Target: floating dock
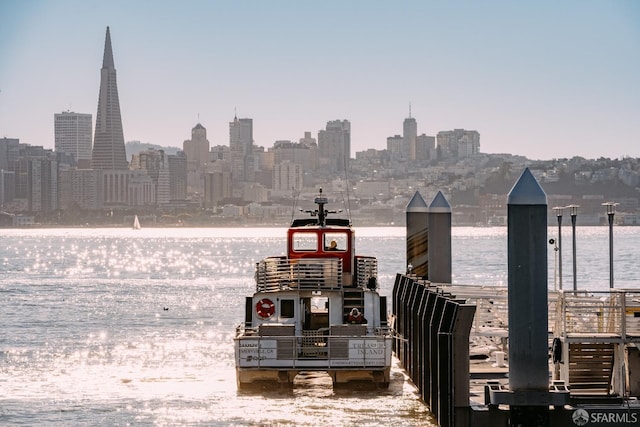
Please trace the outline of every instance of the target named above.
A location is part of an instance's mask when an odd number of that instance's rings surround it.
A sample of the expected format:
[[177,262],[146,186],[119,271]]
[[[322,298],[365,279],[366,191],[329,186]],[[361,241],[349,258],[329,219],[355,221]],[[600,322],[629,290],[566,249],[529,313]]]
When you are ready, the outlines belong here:
[[621,426],[640,425],[640,290],[611,289],[605,292],[579,291],[549,291],[547,284],[547,196],[526,168],[508,197],[508,287],[489,287],[454,285],[450,283],[450,253],[428,254],[450,246],[450,223],[443,217],[451,212],[441,192],[428,207],[418,192],[407,207],[407,272],[396,276],[393,293],[393,326],[397,334],[394,351],[441,426]]

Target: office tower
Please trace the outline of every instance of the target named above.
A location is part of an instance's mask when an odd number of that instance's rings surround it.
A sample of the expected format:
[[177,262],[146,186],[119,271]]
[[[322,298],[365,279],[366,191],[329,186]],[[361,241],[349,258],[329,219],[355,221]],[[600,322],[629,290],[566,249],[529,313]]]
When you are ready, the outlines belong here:
[[206,128],[199,123],[191,130],[191,139],[183,141],[183,151],[186,157],[187,163],[187,193],[192,194],[197,193],[202,194],[204,190],[204,175],[206,171],[206,167],[210,162],[209,153],[210,145],[207,139]]
[[86,169],[90,168],[92,156],[92,115],[67,111],[67,112],[58,113],[54,115],[55,151],[69,154],[73,157],[78,168],[82,169]]
[[231,197],[231,174],[229,171],[217,170],[205,173],[204,184],[204,204],[206,208],[212,208],[218,205],[223,199]]
[[404,120],[403,127],[403,143],[407,159],[412,161],[416,160],[416,147],[417,127],[417,123],[415,118],[409,117]]
[[6,170],[0,169],[0,208],[3,208],[7,205],[13,201],[15,192],[15,172]]
[[229,123],[231,160],[232,162],[232,178],[234,182],[239,181],[253,181],[255,169],[253,157],[253,120],[247,118],[239,119],[235,115],[234,121]]
[[106,34],[98,104],[95,128],[95,133],[92,157],[92,168],[104,170],[128,170],[122,125],[114,64],[109,27],[107,27]]
[[20,148],[25,145],[19,143],[19,139],[15,138],[10,138],[4,137],[0,139],[0,170],[8,170],[10,162],[18,160]]
[[210,144],[207,138],[206,128],[199,123],[192,129],[191,135],[191,139],[183,141],[183,150],[186,156],[188,162],[194,164],[194,170],[204,167],[205,165],[209,163],[209,156]]
[[329,172],[344,172],[348,168],[350,156],[350,122],[347,120],[337,120],[327,122],[326,129],[318,132],[318,146],[322,165],[327,167]]
[[77,169],[62,165],[59,174],[59,180],[58,184],[59,188],[59,208],[65,210],[98,210],[102,208],[103,204],[101,184],[102,186],[102,171],[90,169]]
[[187,199],[187,161],[186,156],[183,151],[178,151],[176,155],[169,155],[168,158],[170,185],[170,201],[182,201]]
[[49,158],[33,158],[28,160],[28,204],[30,212],[51,212],[58,209],[58,166],[56,161]]
[[146,171],[146,174],[150,177],[154,184],[155,190],[155,198],[157,206],[165,205],[170,202],[170,173],[168,157],[164,151],[165,150],[148,149],[132,156],[131,164],[131,168]]

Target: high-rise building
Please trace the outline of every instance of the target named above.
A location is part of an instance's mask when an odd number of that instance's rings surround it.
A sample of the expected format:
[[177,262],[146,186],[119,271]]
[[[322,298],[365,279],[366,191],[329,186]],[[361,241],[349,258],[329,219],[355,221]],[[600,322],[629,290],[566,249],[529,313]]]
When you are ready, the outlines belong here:
[[170,201],[182,201],[187,199],[187,160],[184,152],[178,151],[177,155],[169,155],[168,159],[170,182]]
[[17,138],[10,138],[4,137],[0,139],[0,170],[8,170],[10,162],[17,160],[19,156],[19,152],[22,145]]
[[302,165],[298,163],[288,161],[284,161],[275,165],[273,177],[273,190],[277,192],[281,192],[290,193],[292,190],[299,191],[303,190],[303,182],[304,170]]
[[207,138],[206,128],[198,122],[192,130],[191,135],[191,139],[183,141],[183,150],[189,163],[193,163],[195,169],[204,167],[205,165],[209,163],[209,156],[210,144]]
[[34,158],[28,160],[28,186],[29,192],[28,196],[29,212],[51,212],[58,209],[58,170],[56,161],[49,158]]
[[75,210],[79,209],[88,210],[97,210],[102,208],[103,204],[101,185],[102,185],[102,171],[90,169],[79,169],[67,167],[59,171],[59,208],[66,210]]
[[318,147],[322,166],[327,166],[328,172],[342,172],[348,169],[350,154],[350,122],[347,120],[337,120],[327,122],[326,129],[318,132]]
[[239,119],[235,115],[234,121],[229,123],[231,160],[232,162],[232,178],[234,182],[243,181],[252,181],[254,176],[253,140],[253,120],[248,118]]
[[191,135],[191,139],[183,141],[183,151],[186,157],[187,163],[187,193],[192,194],[197,193],[202,194],[204,190],[204,175],[206,171],[206,167],[210,162],[210,156],[209,154],[210,144],[207,139],[206,128],[199,123],[192,129]]
[[0,169],[0,208],[4,208],[8,204],[12,202],[14,198],[15,188],[15,172],[6,170]]
[[409,160],[416,161],[416,147],[417,127],[417,123],[415,118],[409,117],[404,120],[403,125],[403,140],[406,156]]
[[207,208],[212,208],[218,205],[223,200],[231,196],[231,173],[227,171],[214,170],[205,174],[204,206]]
[[127,170],[128,166],[126,156],[122,124],[116,79],[109,27],[107,27],[105,41],[98,105],[95,128],[94,144],[92,154],[92,168],[104,170]]
[[147,149],[132,156],[131,164],[131,168],[146,171],[146,174],[150,177],[154,184],[155,190],[155,201],[158,206],[165,205],[170,202],[170,173],[168,157],[163,150]]
[[92,153],[92,115],[67,111],[54,115],[54,123],[55,151],[72,155],[77,167],[81,169],[87,169],[91,167]]

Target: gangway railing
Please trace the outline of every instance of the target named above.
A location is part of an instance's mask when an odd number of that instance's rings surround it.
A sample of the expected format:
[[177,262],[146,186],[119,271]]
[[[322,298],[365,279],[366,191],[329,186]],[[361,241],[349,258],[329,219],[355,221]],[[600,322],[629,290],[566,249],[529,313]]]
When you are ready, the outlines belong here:
[[622,341],[640,339],[640,292],[620,289],[612,289],[607,291],[560,291],[558,295],[555,332],[557,336],[567,336],[571,334],[611,334],[619,336]]

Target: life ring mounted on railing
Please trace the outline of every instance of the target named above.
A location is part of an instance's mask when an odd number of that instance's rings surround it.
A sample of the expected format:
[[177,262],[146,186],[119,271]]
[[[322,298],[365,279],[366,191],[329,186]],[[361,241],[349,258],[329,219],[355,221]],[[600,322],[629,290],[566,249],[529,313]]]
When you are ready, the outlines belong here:
[[256,309],[258,316],[264,319],[271,317],[275,312],[275,304],[271,300],[267,298],[262,298],[264,299],[259,300],[256,305]]

